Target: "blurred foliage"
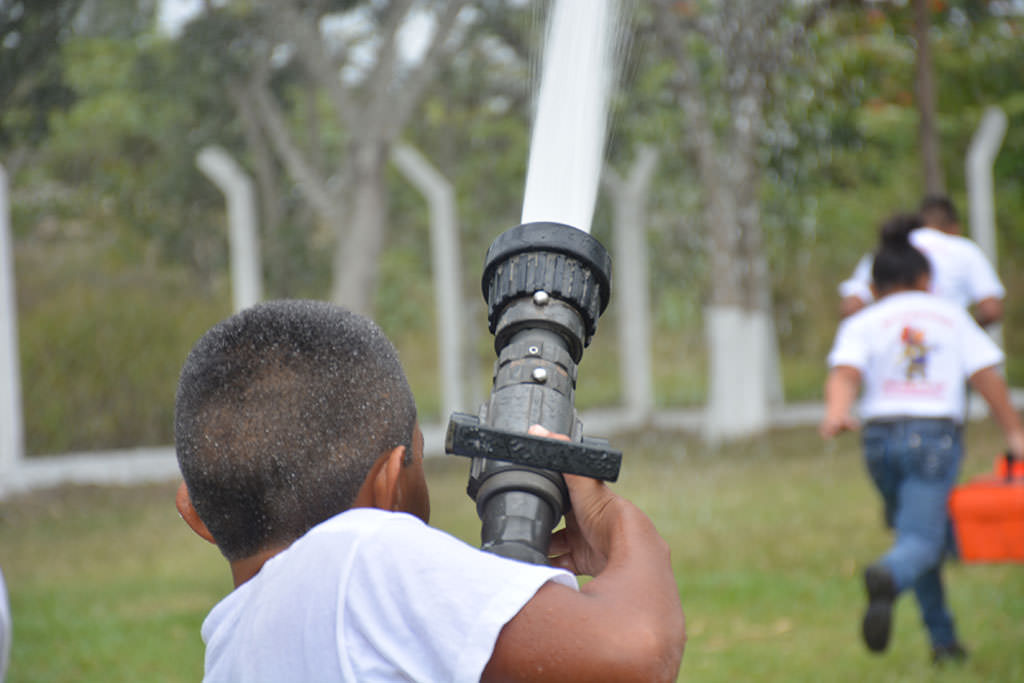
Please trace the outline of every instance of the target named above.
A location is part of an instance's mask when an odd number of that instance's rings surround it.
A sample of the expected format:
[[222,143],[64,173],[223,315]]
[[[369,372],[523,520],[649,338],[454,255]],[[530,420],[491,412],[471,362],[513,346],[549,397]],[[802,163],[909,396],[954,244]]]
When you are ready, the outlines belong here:
[[[223,197],[195,167],[195,154],[206,144],[222,145],[250,170],[256,169],[255,151],[227,89],[249,51],[267,47],[248,43],[245,22],[227,9],[190,24],[174,39],[155,30],[155,3],[126,0],[35,0],[0,4],[0,155],[10,172],[27,447],[37,453],[170,442],[174,382],[188,348],[207,326],[230,312]],[[837,322],[835,287],[874,241],[875,227],[891,212],[916,206],[920,191],[909,10],[898,3],[840,4],[810,26],[771,85],[774,94],[762,134],[761,208],[788,399],[819,398],[826,354]],[[494,236],[518,223],[528,151],[530,110],[544,4],[481,0],[454,59],[448,61],[404,134],[457,188],[470,395],[486,394],[493,355],[478,284],[484,253]],[[701,321],[708,273],[701,209],[702,186],[686,144],[688,127],[670,87],[673,70],[653,36],[646,5],[638,3],[629,53],[624,57],[607,156],[619,171],[628,168],[639,144],[653,144],[661,154],[647,211],[658,406],[694,405],[703,400],[707,372]],[[1010,122],[995,170],[1001,271],[1009,292],[1004,330],[1010,380],[1024,384],[1024,292],[1024,100],[1020,78],[1024,55],[1024,17],[994,13],[999,4],[965,0],[931,3],[943,161],[952,196],[966,218],[963,157],[985,106],[1000,105]],[[376,296],[377,318],[399,348],[424,415],[439,420],[436,329],[426,201],[392,168],[388,176],[390,225]],[[304,202],[294,180],[276,167],[280,215],[261,226],[267,297],[328,296],[332,248],[327,231]],[[347,131],[338,129],[323,99],[311,98],[296,74],[284,67],[271,80],[296,138],[306,144],[316,118],[323,155],[344,155]],[[620,399],[615,294],[581,367],[578,403],[583,408],[614,404]],[[600,198],[593,233],[608,244],[610,207]]]
[[62,40],[67,36],[72,19],[78,12],[83,0],[34,0],[30,3],[23,0],[0,3],[0,109],[4,114],[0,121],[0,145],[7,147],[37,143],[44,138],[47,132],[48,115],[50,111],[68,106],[74,99],[74,91],[65,83],[64,66],[59,47]]
[[31,452],[56,453],[71,451],[167,444],[173,419],[173,396],[181,363],[199,334],[231,311],[226,280],[207,290],[199,288],[186,270],[178,268],[153,268],[153,264],[125,262],[111,246],[82,241],[77,243],[23,245],[18,254],[21,357],[25,427]]

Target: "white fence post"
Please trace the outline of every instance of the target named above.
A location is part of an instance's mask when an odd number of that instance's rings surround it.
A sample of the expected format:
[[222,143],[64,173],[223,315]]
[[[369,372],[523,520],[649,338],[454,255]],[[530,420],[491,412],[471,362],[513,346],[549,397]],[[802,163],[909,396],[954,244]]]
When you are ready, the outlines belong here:
[[392,151],[392,160],[410,182],[422,193],[429,205],[432,260],[438,321],[439,356],[441,374],[442,424],[446,423],[448,416],[455,410],[466,410],[463,393],[461,366],[467,361],[462,352],[462,312],[460,265],[457,224],[454,195],[451,183],[414,148],[406,144],[397,144]]
[[1007,118],[1004,112],[997,107],[989,107],[985,112],[969,146],[966,162],[969,216],[971,237],[981,248],[993,264],[997,264],[993,177],[993,164],[1005,135],[1007,124]]
[[[1000,108],[993,106],[987,108],[969,146],[965,166],[968,196],[969,225],[971,238],[977,243],[994,267],[998,269],[993,172],[994,162],[1004,138],[1007,126],[1007,116]],[[988,333],[999,345],[1003,346],[1002,322],[989,326]]]
[[226,196],[229,230],[230,259],[233,305],[236,312],[253,305],[262,299],[262,283],[261,264],[254,194],[250,178],[227,152],[220,147],[210,146],[203,148],[197,155],[197,166]]
[[5,168],[0,164],[0,496],[1,498],[24,457],[24,437],[17,324],[17,305],[15,289],[13,243],[10,220],[10,208],[8,179]]
[[650,320],[649,285],[645,206],[658,158],[656,150],[649,146],[641,146],[625,179],[621,177],[612,169],[607,167],[603,177],[604,185],[611,191],[614,207],[613,243],[619,298],[619,363],[624,403],[630,419],[641,421],[650,420],[654,405]]

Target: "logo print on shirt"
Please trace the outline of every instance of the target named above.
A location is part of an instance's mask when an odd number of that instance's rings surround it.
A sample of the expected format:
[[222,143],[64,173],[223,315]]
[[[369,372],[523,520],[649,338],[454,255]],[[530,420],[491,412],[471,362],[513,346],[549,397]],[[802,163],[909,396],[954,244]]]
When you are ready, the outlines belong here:
[[905,380],[910,381],[917,379],[924,380],[928,377],[926,370],[928,354],[932,347],[926,346],[924,331],[907,326],[902,330],[901,339],[904,345],[903,356],[907,360]]

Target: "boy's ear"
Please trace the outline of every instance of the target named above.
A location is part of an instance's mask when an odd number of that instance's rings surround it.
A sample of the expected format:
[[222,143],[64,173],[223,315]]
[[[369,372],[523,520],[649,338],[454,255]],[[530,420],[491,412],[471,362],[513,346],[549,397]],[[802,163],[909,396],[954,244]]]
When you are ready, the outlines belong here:
[[405,446],[398,446],[381,455],[370,470],[354,502],[352,507],[371,507],[391,511],[400,509],[401,500],[400,477],[405,456]]
[[211,543],[216,544],[215,540],[205,524],[200,518],[191,501],[185,482],[181,482],[177,491],[175,501],[176,507],[181,517],[195,533]]

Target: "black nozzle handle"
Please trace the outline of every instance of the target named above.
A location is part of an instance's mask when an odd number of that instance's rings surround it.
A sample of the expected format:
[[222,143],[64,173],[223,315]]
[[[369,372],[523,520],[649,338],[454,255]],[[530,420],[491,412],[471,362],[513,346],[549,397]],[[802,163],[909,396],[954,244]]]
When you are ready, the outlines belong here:
[[497,356],[491,398],[481,406],[479,416],[453,414],[446,437],[446,453],[472,457],[467,493],[475,500],[482,524],[482,548],[496,554],[535,563],[545,563],[551,532],[570,503],[562,473],[578,474],[614,482],[618,475],[621,453],[607,449],[607,442],[591,439],[566,442],[526,434],[529,425],[540,424],[579,440],[582,432],[574,407],[577,364],[595,331],[598,318],[607,306],[610,290],[611,259],[604,247],[588,234],[562,223],[539,222],[520,225],[499,235],[488,250],[481,285],[488,308],[488,320]]
[[510,462],[528,467],[551,470],[562,473],[575,474],[612,482],[617,480],[621,465],[622,455],[621,451],[608,448],[603,440],[585,438],[582,443],[565,441],[498,429],[481,424],[476,416],[456,412],[451,415],[446,435],[445,453],[470,457],[479,457]]

